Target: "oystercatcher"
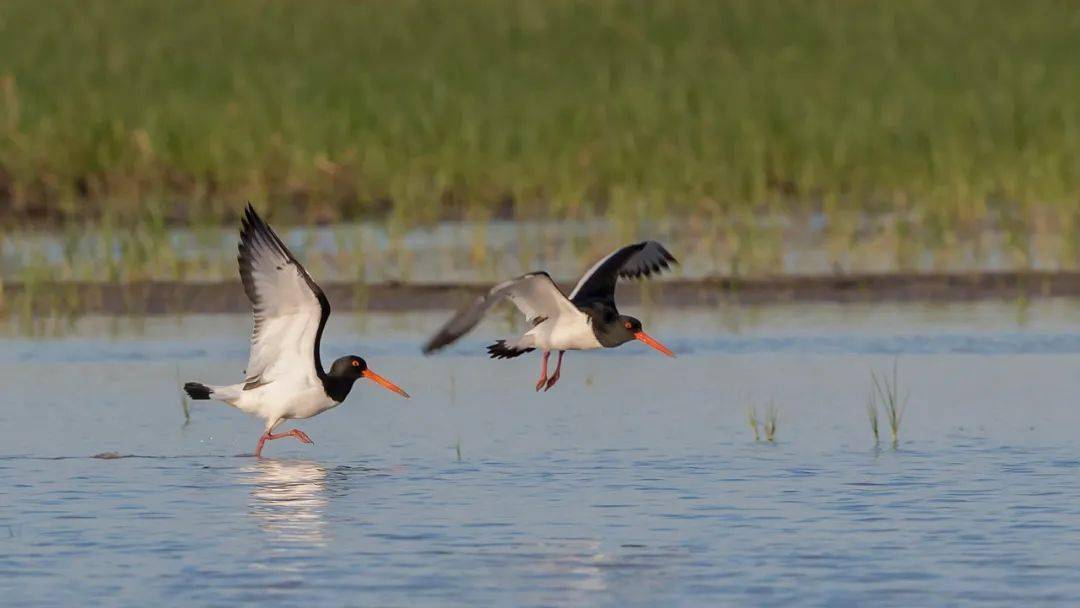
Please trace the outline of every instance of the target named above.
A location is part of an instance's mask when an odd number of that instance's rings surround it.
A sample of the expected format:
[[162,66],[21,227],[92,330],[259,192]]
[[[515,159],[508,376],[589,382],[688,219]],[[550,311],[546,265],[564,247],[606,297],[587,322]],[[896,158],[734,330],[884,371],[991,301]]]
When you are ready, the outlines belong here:
[[195,400],[217,399],[266,420],[265,431],[258,441],[255,456],[259,457],[266,441],[292,436],[304,443],[313,443],[309,436],[298,429],[275,435],[272,431],[285,420],[309,418],[337,406],[344,401],[356,380],[366,378],[406,398],[408,394],[396,385],[370,370],[363,358],[353,355],[337,358],[327,373],[323,369],[320,356],[320,343],[331,307],[324,293],[277,235],[257,214],[249,203],[242,219],[238,259],[240,276],[246,293],[252,305],[254,321],[250,354],[244,382],[227,386],[212,386],[194,382],[185,383],[184,390]]
[[[536,390],[548,390],[559,380],[564,351],[615,347],[632,340],[638,340],[671,357],[675,356],[669,349],[643,331],[641,321],[631,316],[619,314],[613,297],[618,278],[639,278],[661,273],[678,261],[657,241],[645,241],[620,248],[600,260],[587,271],[567,298],[546,272],[533,272],[499,284],[458,312],[423,346],[423,353],[429,354],[454,342],[477,325],[487,311],[504,298],[511,300],[524,315],[532,328],[515,340],[499,340],[486,348],[491,358],[510,359],[540,348],[543,352],[541,376],[536,384]],[[554,374],[548,379],[547,372],[549,354],[554,350],[558,351],[558,361]]]

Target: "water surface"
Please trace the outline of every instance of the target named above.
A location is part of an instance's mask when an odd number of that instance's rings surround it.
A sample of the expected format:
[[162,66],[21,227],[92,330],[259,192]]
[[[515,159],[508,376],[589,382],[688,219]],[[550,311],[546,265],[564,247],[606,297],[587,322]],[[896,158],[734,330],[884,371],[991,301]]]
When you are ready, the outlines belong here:
[[[568,354],[561,383],[544,395],[531,390],[540,366],[535,355],[499,363],[482,357],[484,343],[508,331],[501,321],[488,323],[448,353],[425,359],[415,347],[443,318],[431,314],[336,315],[328,328],[324,360],[352,351],[415,395],[408,402],[372,385],[360,385],[341,408],[298,424],[317,444],[275,440],[260,462],[250,457],[261,423],[221,404],[193,403],[186,424],[177,387],[185,379],[224,382],[238,379],[245,362],[249,319],[233,315],[127,320],[89,318],[77,322],[66,336],[30,340],[7,328],[0,346],[0,429],[0,593],[10,605],[235,605],[245,601],[289,605],[972,605],[1062,605],[1080,600],[1080,507],[1077,387],[1080,350],[1080,307],[1070,300],[1043,300],[1030,304],[762,306],[714,311],[640,310],[648,329],[681,354],[673,361],[635,344],[606,353]],[[887,371],[898,359],[902,388],[911,393],[898,449],[874,445],[866,412],[871,370]],[[763,412],[771,401],[780,412],[777,443],[755,442],[747,421],[748,406]]]

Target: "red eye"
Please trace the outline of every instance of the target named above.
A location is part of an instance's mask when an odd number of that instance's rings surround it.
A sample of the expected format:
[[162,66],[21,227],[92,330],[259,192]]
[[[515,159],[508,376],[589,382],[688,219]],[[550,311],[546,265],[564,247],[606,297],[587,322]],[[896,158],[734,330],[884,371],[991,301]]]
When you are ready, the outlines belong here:
[[355,360],[353,360],[352,363],[352,365],[357,367],[359,366],[359,362]]
[[631,329],[632,326],[630,322],[626,322],[625,324],[625,328],[627,329]]

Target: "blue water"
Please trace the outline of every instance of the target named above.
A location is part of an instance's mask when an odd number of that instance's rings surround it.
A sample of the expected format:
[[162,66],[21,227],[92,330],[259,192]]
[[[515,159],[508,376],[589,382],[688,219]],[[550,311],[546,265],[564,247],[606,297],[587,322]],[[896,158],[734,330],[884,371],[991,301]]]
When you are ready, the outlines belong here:
[[[639,310],[649,330],[681,353],[674,361],[632,344],[607,353],[568,354],[561,382],[547,394],[534,393],[537,357],[495,362],[481,356],[483,343],[508,331],[499,321],[488,324],[450,353],[424,359],[415,347],[441,315],[337,315],[331,319],[323,359],[354,351],[415,396],[407,402],[372,385],[360,385],[341,408],[297,424],[317,442],[311,447],[287,438],[270,443],[261,462],[250,457],[262,425],[223,405],[193,402],[185,422],[177,380],[231,381],[241,376],[250,321],[241,316],[79,321],[62,336],[35,340],[7,327],[0,345],[0,593],[5,605],[511,605],[1000,606],[1075,605],[1080,599],[1080,450],[1077,446],[1080,327],[1075,301],[1046,299],[1022,308],[1007,304],[933,306],[797,305],[709,311]],[[866,412],[871,370],[890,373],[895,361],[908,403],[896,450],[882,418],[882,442],[875,447]],[[776,442],[756,441],[746,419],[750,407],[763,417],[771,404],[779,413]]]

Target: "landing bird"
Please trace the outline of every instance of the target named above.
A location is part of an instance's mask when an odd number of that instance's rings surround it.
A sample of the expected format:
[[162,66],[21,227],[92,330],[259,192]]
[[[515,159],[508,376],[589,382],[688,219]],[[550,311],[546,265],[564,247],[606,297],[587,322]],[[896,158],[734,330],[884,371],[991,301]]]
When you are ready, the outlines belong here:
[[187,382],[183,388],[191,398],[197,400],[216,399],[266,420],[265,430],[258,442],[254,456],[259,457],[266,441],[292,436],[307,444],[313,443],[309,436],[298,429],[275,435],[272,431],[285,420],[309,418],[340,405],[346,398],[356,380],[366,378],[406,398],[408,394],[396,385],[370,370],[363,358],[353,355],[342,357],[334,361],[328,373],[323,370],[320,355],[320,343],[330,311],[330,305],[324,293],[272,229],[260,218],[249,203],[242,220],[238,259],[240,276],[246,293],[252,305],[254,322],[245,382],[227,386],[213,386],[195,382]]
[[[657,241],[645,241],[619,248],[590,267],[567,298],[546,272],[533,272],[499,284],[457,313],[423,346],[423,353],[429,354],[454,342],[475,327],[487,312],[503,298],[511,300],[533,328],[515,340],[499,340],[486,348],[491,358],[510,359],[539,348],[543,352],[541,376],[536,384],[536,390],[548,390],[559,380],[564,351],[612,348],[632,340],[638,340],[671,357],[675,356],[669,349],[643,331],[641,320],[619,313],[613,300],[617,278],[639,278],[661,273],[677,260]],[[558,351],[558,361],[554,374],[547,378],[548,358],[552,350]]]

